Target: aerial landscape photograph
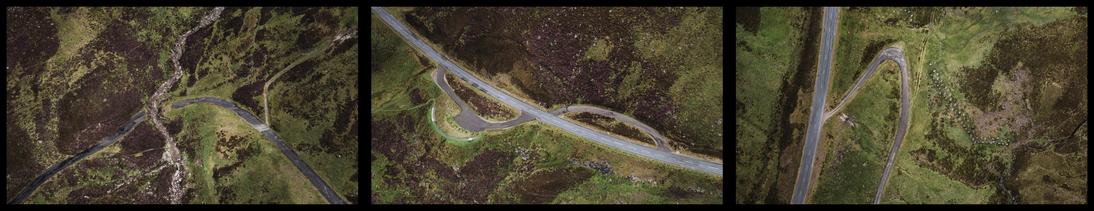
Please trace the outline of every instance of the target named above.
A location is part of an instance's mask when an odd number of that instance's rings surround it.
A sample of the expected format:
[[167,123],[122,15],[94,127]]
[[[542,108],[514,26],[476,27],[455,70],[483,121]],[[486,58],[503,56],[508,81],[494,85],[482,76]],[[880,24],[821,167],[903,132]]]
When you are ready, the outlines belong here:
[[370,110],[370,203],[376,204],[723,204],[723,74],[723,7],[371,7]]
[[6,200],[8,204],[358,204],[358,33],[358,8],[354,7],[6,7],[6,124],[5,141],[6,163]]
[[1088,98],[1087,7],[735,7],[735,183],[734,204],[1088,204]]

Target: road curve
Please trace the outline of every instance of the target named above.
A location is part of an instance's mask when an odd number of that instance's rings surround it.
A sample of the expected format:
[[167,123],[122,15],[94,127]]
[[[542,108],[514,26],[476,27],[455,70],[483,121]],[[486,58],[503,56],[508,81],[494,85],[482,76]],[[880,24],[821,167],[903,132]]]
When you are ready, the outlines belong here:
[[906,62],[902,49],[893,47],[885,49],[877,55],[864,72],[856,81],[854,85],[850,88],[838,105],[830,111],[825,112],[824,118],[825,120],[833,116],[844,108],[860,90],[865,83],[876,71],[878,66],[883,62],[889,60],[895,61],[898,65],[900,69],[901,79],[901,101],[900,118],[896,133],[894,142],[889,154],[887,163],[882,175],[875,195],[874,204],[879,204],[884,192],[890,172],[895,161],[895,157],[902,143],[903,138],[906,134],[910,118],[910,88],[909,81],[910,79]]
[[445,68],[437,68],[433,73],[432,78],[436,85],[442,89],[457,105],[460,109],[460,111],[454,118],[455,122],[461,127],[473,132],[477,132],[489,129],[498,129],[511,127],[534,119],[530,114],[522,111],[518,117],[508,121],[502,122],[489,122],[481,119],[473,109],[463,100],[456,94],[451,86],[446,80],[447,76]]
[[911,105],[909,100],[910,92],[908,67],[902,49],[894,47],[887,48],[880,52],[868,66],[866,70],[856,81],[836,106],[831,110],[823,111],[825,105],[824,101],[827,93],[828,75],[828,69],[831,58],[830,40],[835,36],[829,36],[837,27],[829,25],[835,22],[835,8],[825,8],[824,37],[821,60],[822,64],[818,68],[817,90],[814,95],[814,101],[807,136],[806,145],[803,149],[803,157],[791,203],[798,204],[804,203],[808,191],[816,148],[820,132],[826,120],[838,113],[859,93],[866,80],[870,78],[876,71],[878,66],[884,61],[891,60],[897,63],[900,69],[901,77],[901,114],[893,145],[888,156],[888,161],[879,182],[873,203],[877,205],[884,194],[884,190],[898,151],[909,126]]
[[426,57],[458,76],[462,77],[470,83],[479,86],[487,94],[496,98],[503,103],[507,104],[538,119],[545,124],[553,126],[603,146],[619,150],[629,154],[654,160],[684,168],[721,176],[723,172],[722,164],[646,147],[638,144],[627,141],[590,129],[582,127],[576,124],[560,118],[548,112],[543,111],[529,104],[517,99],[510,94],[484,82],[442,55],[415,35],[406,25],[398,20],[381,7],[371,7],[373,12],[387,25],[412,47]]
[[[486,121],[479,117],[471,107],[455,93],[446,79],[447,75],[443,68],[438,68],[433,72],[432,79],[460,108],[460,113],[454,118],[456,123],[461,127],[470,131],[477,132],[488,129],[502,129],[512,127],[535,119],[531,114],[522,111],[518,117],[504,122],[492,122]],[[614,119],[644,132],[653,139],[657,148],[663,151],[670,151],[665,142],[668,138],[662,135],[651,127],[633,118],[621,113],[598,107],[587,105],[572,105],[557,109],[549,113],[558,116],[567,113],[579,113],[583,112],[596,114]]]
[[[864,83],[868,79],[874,74],[881,62],[889,60],[895,61],[901,70],[902,84],[902,91],[908,92],[907,85],[905,80],[908,78],[907,73],[906,61],[900,48],[891,47],[885,49],[877,55],[873,61],[869,64],[867,69],[853,85],[840,101],[837,106],[830,110],[825,112],[824,119],[825,120],[829,119],[845,107],[860,90]],[[906,104],[908,103],[902,100],[902,104]],[[902,105],[902,108],[907,106]]]
[[254,115],[246,111],[241,109],[233,103],[222,99],[211,97],[203,97],[199,98],[189,99],[179,101],[172,104],[172,109],[178,109],[194,103],[206,103],[226,108],[232,111],[257,130],[268,140],[275,144],[280,150],[298,169],[301,173],[307,177],[311,184],[316,187],[324,198],[331,204],[346,204],[346,201],[336,194],[327,183],[312,170],[309,165],[299,158],[299,156],[279,138],[276,133],[263,123]]
[[791,200],[791,204],[800,204],[804,203],[809,193],[813,164],[815,160],[815,154],[819,139],[819,133],[823,128],[824,118],[822,118],[828,91],[829,79],[834,41],[838,27],[838,8],[834,7],[825,7],[824,12],[823,29],[817,77],[815,81],[814,93],[809,124],[807,129],[806,138],[803,148],[802,156]]
[[572,105],[558,109],[551,113],[558,115],[566,113],[591,113],[606,117],[612,118],[624,124],[635,128],[643,132],[654,141],[658,149],[664,151],[670,151],[665,142],[668,138],[662,135],[656,130],[638,120],[627,115],[610,110],[594,106],[586,105]]
[[[298,155],[284,144],[282,140],[275,133],[262,123],[253,115],[240,109],[232,103],[221,99],[207,97],[184,100],[174,103],[173,108],[178,109],[194,103],[208,103],[227,108],[233,111],[277,146],[310,181],[331,204],[345,204],[346,202],[338,196],[332,190],[307,164],[300,160]],[[114,133],[103,139],[98,143],[76,154],[49,167],[41,173],[33,180],[21,189],[19,193],[9,200],[7,204],[20,204],[26,199],[42,184],[57,173],[117,142],[131,131],[140,123],[145,121],[147,116],[143,110],[131,116],[129,121],[124,124]]]

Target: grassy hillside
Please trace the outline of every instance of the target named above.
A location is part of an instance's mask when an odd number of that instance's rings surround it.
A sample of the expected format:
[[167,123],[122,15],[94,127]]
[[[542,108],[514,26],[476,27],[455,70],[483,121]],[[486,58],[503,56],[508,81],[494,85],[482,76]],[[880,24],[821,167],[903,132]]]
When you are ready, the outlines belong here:
[[659,164],[598,146],[558,130],[533,122],[506,129],[487,132],[478,140],[467,142],[449,140],[434,131],[429,122],[429,106],[414,107],[425,103],[445,101],[447,97],[431,80],[430,64],[424,60],[418,60],[416,52],[411,49],[374,15],[372,21],[372,60],[371,79],[375,82],[370,90],[373,108],[371,122],[370,157],[372,202],[380,204],[397,203],[458,203],[462,204],[497,203],[719,203],[723,197],[719,178]]
[[[900,150],[882,203],[1071,203],[1082,190],[1063,188],[1080,182],[1061,172],[1071,172],[1075,166],[1053,166],[1043,168],[1052,179],[1037,179],[1035,175],[1018,173],[1033,168],[1017,159],[1053,158],[1039,149],[1045,144],[1036,140],[1059,140],[1052,145],[1073,149],[1081,146],[1067,138],[1079,126],[1085,124],[1085,97],[1061,98],[1059,90],[1085,88],[1085,40],[1082,36],[1085,14],[1072,8],[844,8],[835,75],[830,101],[838,100],[881,48],[891,45],[902,46],[911,69],[912,107],[911,126]],[[895,131],[899,95],[896,65],[882,65],[880,72],[866,83],[863,91],[843,112],[855,118],[858,127],[853,127],[838,121],[830,121],[826,129],[831,141],[824,147],[827,154],[814,198],[816,203],[864,203],[872,201]],[[1060,158],[1074,159],[1087,156],[1081,153],[1064,153]],[[1045,189],[1059,190],[1058,194],[1040,194]],[[1073,92],[1084,97],[1085,91]],[[1066,113],[1081,117],[1064,117]],[[1039,54],[1031,52],[1054,52],[1049,54]],[[1018,181],[1039,181],[1032,184]]]
[[[8,11],[8,42],[8,126],[7,138],[9,183],[7,190],[9,198],[46,167],[83,150],[115,131],[132,115],[143,109],[148,98],[176,69],[169,59],[174,43],[214,8],[169,8],[82,7],[78,8],[13,8]],[[212,96],[237,102],[245,109],[260,116],[260,84],[268,80],[274,70],[281,70],[313,48],[329,42],[337,34],[357,30],[357,8],[226,8],[217,21],[189,35],[181,56],[182,78],[170,91],[168,101],[199,96]],[[357,38],[352,38],[334,46],[287,72],[275,87],[275,115],[271,115],[274,127],[337,192],[352,202],[357,198],[356,170],[357,134],[356,130]],[[141,126],[117,144],[120,152],[107,154],[103,159],[92,159],[75,164],[93,169],[67,170],[55,176],[65,179],[47,183],[42,187],[60,191],[44,196],[32,195],[33,203],[164,203],[162,198],[147,193],[165,193],[170,172],[153,170],[160,152],[152,148],[162,147],[162,135],[149,127]],[[279,154],[268,156],[256,152],[256,161],[234,164],[245,176],[270,177],[270,181],[239,181],[238,191],[254,182],[256,188],[277,187],[266,193],[279,196],[255,194],[253,199],[226,199],[219,202],[253,202],[322,203],[304,194],[293,194],[300,186],[285,186],[276,179],[295,179],[291,176],[273,178],[266,170],[282,171],[287,162],[277,161]],[[211,128],[190,140],[204,143],[179,143],[204,150],[201,156],[236,156],[231,152],[210,152],[208,147],[217,140],[252,139],[259,137],[240,134],[216,137]],[[183,201],[217,202],[215,193],[225,193],[204,179],[215,172],[199,171],[192,178],[203,186]],[[111,175],[106,180],[121,181],[108,187],[81,183],[87,174]],[[201,120],[185,121],[178,118],[164,122],[175,136],[187,124],[223,123]],[[267,149],[256,145],[242,145],[242,149]],[[326,96],[321,99],[301,99],[295,96]],[[116,169],[94,169],[122,164],[127,165]],[[306,126],[291,127],[288,122],[303,122]],[[209,164],[198,170],[224,166]],[[135,171],[154,171],[140,175]]]
[[735,74],[736,118],[737,134],[735,134],[736,141],[735,168],[738,203],[763,203],[773,191],[779,164],[780,144],[791,137],[784,137],[782,125],[784,108],[792,105],[782,100],[790,95],[796,94],[797,90],[785,91],[790,89],[788,85],[799,70],[800,62],[816,63],[812,61],[800,61],[806,32],[802,26],[808,23],[809,12],[802,8],[738,8],[736,30],[736,54],[735,63],[737,70]]
[[723,157],[721,100],[723,82],[718,78],[723,78],[722,43],[722,8],[678,8],[414,8],[400,16],[415,30],[480,77],[546,110],[573,104],[590,104],[604,107],[633,116],[669,136],[673,148],[719,159]]

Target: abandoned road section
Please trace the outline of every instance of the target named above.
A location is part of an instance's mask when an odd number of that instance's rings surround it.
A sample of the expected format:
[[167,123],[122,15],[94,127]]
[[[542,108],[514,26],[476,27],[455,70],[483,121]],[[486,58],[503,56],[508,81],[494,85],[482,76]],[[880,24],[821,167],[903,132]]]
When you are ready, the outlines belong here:
[[534,117],[545,124],[553,126],[598,144],[634,155],[662,162],[676,166],[721,176],[723,172],[723,166],[718,163],[655,149],[633,143],[581,126],[558,117],[551,113],[540,110],[481,80],[442,55],[415,35],[405,24],[397,20],[383,8],[377,7],[372,7],[373,12],[379,16],[381,20],[398,34],[415,49],[434,62],[458,76],[463,77],[466,81],[483,89],[484,92],[502,102]]
[[897,129],[894,142],[888,156],[888,160],[882,175],[875,195],[874,204],[880,203],[890,173],[895,160],[895,157],[902,143],[903,138],[906,134],[910,118],[910,95],[909,74],[905,58],[902,49],[893,47],[885,49],[877,55],[864,72],[855,83],[848,91],[837,106],[830,111],[825,112],[824,120],[829,118],[844,108],[860,90],[867,80],[874,74],[881,63],[888,60],[895,61],[899,67],[901,76],[901,103],[899,123],[896,128]]

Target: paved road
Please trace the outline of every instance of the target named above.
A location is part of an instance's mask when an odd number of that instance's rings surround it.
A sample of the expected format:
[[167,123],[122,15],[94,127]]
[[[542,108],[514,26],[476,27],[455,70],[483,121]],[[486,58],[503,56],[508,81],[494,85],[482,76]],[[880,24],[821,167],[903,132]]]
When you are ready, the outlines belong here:
[[[208,103],[227,108],[233,111],[277,146],[310,181],[331,204],[345,204],[346,202],[335,193],[332,190],[310,167],[300,159],[298,155],[288,147],[284,143],[269,127],[263,124],[253,115],[239,108],[231,102],[215,98],[196,98],[173,103],[173,108],[177,109],[195,103]],[[42,184],[57,173],[69,167],[87,157],[115,143],[126,135],[131,131],[140,123],[145,121],[147,116],[142,110],[132,116],[128,121],[114,133],[103,139],[98,143],[71,157],[61,161],[51,166],[45,170],[23,188],[18,194],[8,201],[9,204],[18,204],[23,202],[27,198]]]
[[668,138],[662,135],[656,130],[649,126],[627,115],[606,109],[598,107],[586,105],[571,105],[560,109],[556,109],[552,114],[560,115],[566,113],[591,113],[606,117],[612,118],[624,124],[635,128],[646,133],[650,138],[654,140],[655,144],[659,150],[666,151],[670,151],[665,142]]
[[616,138],[610,135],[598,132],[594,130],[582,127],[576,124],[562,119],[548,112],[543,111],[529,104],[515,98],[511,95],[477,78],[461,67],[443,56],[430,46],[421,41],[406,25],[396,19],[384,9],[379,7],[372,7],[372,11],[380,17],[383,22],[395,31],[414,48],[441,67],[446,69],[483,89],[487,94],[496,98],[500,101],[532,116],[544,123],[561,129],[601,145],[619,150],[624,152],[681,167],[721,176],[724,171],[721,164],[646,147],[638,144]]
[[[838,105],[829,111],[826,111],[823,119],[826,120],[836,114],[845,107],[860,90],[864,84],[866,80],[870,78],[876,71],[881,62],[889,60],[896,61],[901,70],[902,84],[902,92],[908,92],[907,79],[908,79],[907,72],[906,61],[903,55],[902,49],[898,48],[886,48],[876,56],[874,60],[869,64],[867,69],[853,85],[840,101]],[[903,95],[902,96],[902,108],[906,108],[910,106]]]
[[[460,112],[455,118],[456,123],[461,127],[471,131],[478,132],[487,129],[503,129],[518,125],[535,119],[531,114],[522,111],[518,117],[504,122],[492,122],[486,121],[479,117],[471,107],[455,93],[446,79],[446,71],[442,68],[438,68],[433,74],[433,80],[449,97],[455,101],[460,108]],[[549,113],[558,116],[567,113],[579,113],[583,112],[596,114],[614,119],[644,132],[654,140],[659,150],[666,151],[670,151],[664,141],[668,139],[651,127],[639,121],[624,114],[593,106],[585,105],[571,105],[566,107],[560,108]]]
[[828,90],[829,78],[833,49],[833,44],[838,26],[838,8],[834,7],[826,7],[824,10],[824,16],[822,38],[822,47],[820,51],[818,70],[817,77],[815,83],[814,94],[809,125],[808,127],[801,160],[791,201],[792,204],[800,204],[804,203],[809,193],[813,164],[815,160],[815,154],[820,132],[824,122],[823,114]]
[[900,121],[898,125],[894,143],[890,151],[887,163],[879,182],[873,204],[878,204],[883,195],[895,158],[907,130],[910,119],[909,78],[906,61],[901,48],[888,48],[879,53],[860,77],[844,96],[835,108],[829,111],[824,111],[825,101],[827,93],[832,47],[831,42],[838,24],[835,25],[837,8],[825,8],[825,15],[823,41],[821,52],[821,64],[818,68],[818,75],[814,97],[811,116],[801,165],[798,172],[797,181],[791,203],[798,204],[804,203],[809,193],[813,165],[819,134],[825,121],[833,116],[844,108],[860,90],[866,81],[874,74],[881,63],[887,60],[894,60],[898,65],[901,72],[901,84],[902,88],[901,99]]
[[901,103],[900,118],[894,142],[889,154],[887,163],[882,175],[875,195],[874,204],[878,204],[883,195],[891,169],[895,161],[895,157],[902,143],[903,138],[906,134],[910,118],[910,94],[909,75],[907,65],[901,48],[887,48],[878,54],[868,67],[846,94],[837,106],[833,109],[825,113],[824,119],[832,117],[846,106],[860,90],[865,83],[876,71],[878,66],[883,62],[887,60],[895,61],[899,65],[901,76]]
[[208,97],[189,99],[173,103],[171,107],[178,109],[194,103],[206,103],[226,108],[234,112],[278,147],[280,150],[319,191],[324,198],[331,204],[346,204],[346,202],[333,191],[328,184],[311,169],[309,165],[300,159],[298,155],[279,138],[275,132],[256,118],[253,114],[241,109],[233,103],[218,98]]
[[[149,109],[153,111],[152,115],[146,115],[143,110],[135,114],[120,128],[114,133],[87,149],[49,167],[27,185],[14,197],[7,202],[11,204],[17,204],[21,203],[42,184],[55,174],[112,144],[123,137],[131,131],[148,116],[154,126],[162,132],[167,142],[166,151],[164,155],[166,160],[174,161],[177,167],[183,167],[179,163],[181,159],[175,146],[173,139],[156,117],[159,110],[158,103],[163,101],[167,97],[166,93],[181,76],[182,68],[179,62],[184,45],[188,36],[199,29],[208,25],[217,19],[224,7],[216,7],[200,21],[199,25],[184,33],[175,44],[171,57],[176,70],[168,81],[162,83],[150,99]],[[254,116],[240,109],[233,104],[229,102],[214,98],[198,98],[175,103],[175,109],[192,103],[205,102],[228,108],[234,111],[279,147],[284,154],[296,165],[329,202],[336,204],[345,204],[346,202],[335,194],[324,181],[316,175],[314,171],[299,159],[298,155],[284,144],[282,140],[267,126],[258,122]],[[181,195],[181,188],[177,187],[180,181],[179,177],[183,169],[179,169],[173,177],[171,193],[172,197],[172,203],[177,203]],[[338,42],[356,34],[354,31],[352,35],[339,36],[333,41]]]
[[146,118],[144,111],[140,111],[131,117],[129,121],[127,122],[114,133],[103,139],[98,143],[76,154],[49,167],[41,173],[33,180],[21,189],[20,192],[7,202],[10,204],[20,204],[27,198],[42,184],[57,173],[67,168],[89,156],[100,151],[106,147],[113,144],[134,129],[136,125],[144,121]]
[[459,126],[470,131],[477,132],[487,129],[498,129],[511,127],[535,119],[535,118],[528,113],[522,111],[518,117],[505,122],[489,122],[481,119],[471,107],[455,93],[446,79],[445,68],[439,68],[434,71],[432,78],[434,82],[457,104],[460,109],[460,113],[457,114],[454,119]]
[[435,106],[430,106],[430,125],[434,131],[446,138],[447,140],[466,141],[470,141],[477,140],[483,136],[481,134],[476,136],[468,137],[458,137],[448,134],[444,131],[439,128],[438,124],[435,119],[436,114],[435,113]]

